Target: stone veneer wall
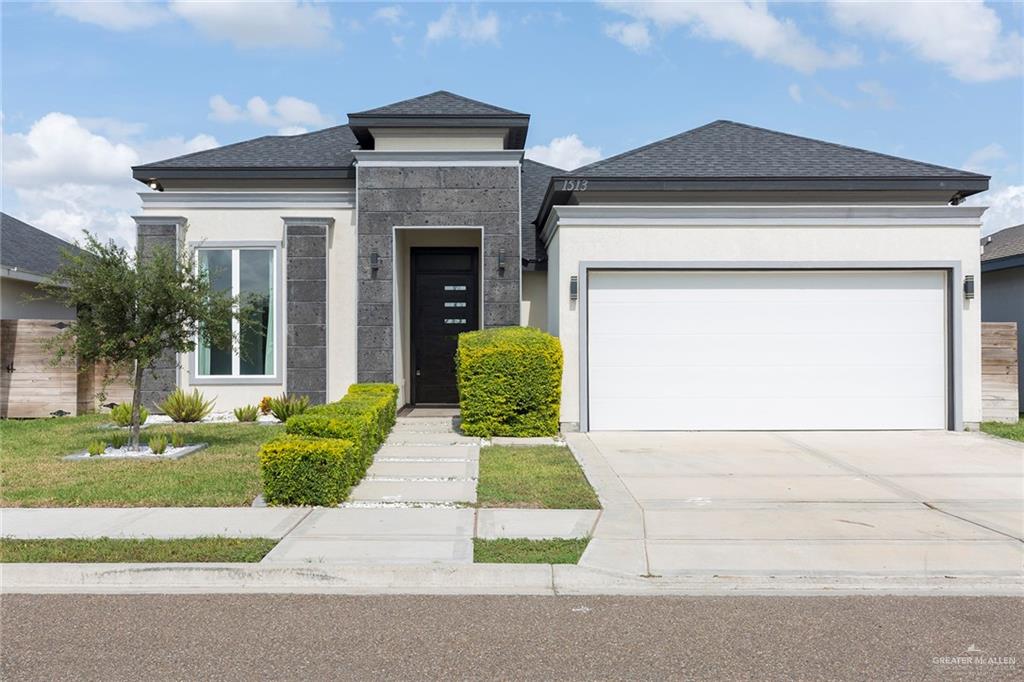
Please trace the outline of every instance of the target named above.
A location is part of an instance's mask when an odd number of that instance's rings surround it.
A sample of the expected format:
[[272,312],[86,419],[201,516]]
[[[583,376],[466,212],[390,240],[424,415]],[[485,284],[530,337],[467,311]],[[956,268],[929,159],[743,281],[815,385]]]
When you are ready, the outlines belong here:
[[286,384],[288,393],[308,396],[313,404],[325,404],[327,396],[327,269],[328,232],[333,219],[298,219],[286,218],[287,287],[287,311]]
[[[484,306],[483,327],[519,325],[520,319],[520,166],[509,167],[361,167],[358,174],[358,338],[357,381],[362,382],[394,382],[393,277],[394,227],[411,226],[483,226],[481,264],[483,271],[482,299]],[[380,256],[380,265],[376,272],[370,271],[370,255],[374,251]],[[505,268],[499,273],[497,262],[501,248],[505,250]]]
[[[143,374],[141,397],[142,405],[148,410],[158,412],[157,405],[165,399],[177,386],[177,375],[178,367],[177,354],[169,349],[153,362],[153,366]],[[177,249],[179,223],[170,218],[168,223],[146,222],[137,223],[137,245],[139,257],[145,259],[152,255],[154,248],[163,247],[175,250]]]

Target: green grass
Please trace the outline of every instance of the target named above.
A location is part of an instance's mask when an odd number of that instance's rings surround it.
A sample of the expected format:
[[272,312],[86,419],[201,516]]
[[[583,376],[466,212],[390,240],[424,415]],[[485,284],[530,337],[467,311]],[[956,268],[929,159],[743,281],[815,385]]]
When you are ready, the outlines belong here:
[[1000,437],[1024,442],[1024,418],[1022,418],[1015,423],[985,422],[981,423],[981,430],[989,434]]
[[477,494],[479,507],[498,507],[564,509],[599,509],[601,504],[569,449],[565,447],[551,446],[514,447],[508,446],[492,446],[481,449]]
[[110,422],[108,415],[84,416],[34,420],[0,420],[0,506],[51,507],[101,506],[116,507],[154,506],[246,506],[260,493],[257,451],[262,443],[281,431],[281,425],[242,424],[234,423],[175,425],[152,427],[142,430],[143,441],[151,434],[169,434],[180,429],[188,443],[206,442],[210,447],[178,461],[100,461],[66,462],[61,459],[64,455],[83,450],[90,440],[110,437],[111,432],[99,427]]
[[474,563],[534,563],[557,564],[577,564],[589,542],[589,538],[575,539],[553,539],[539,540],[517,539],[478,539],[474,540]]
[[258,562],[277,544],[276,540],[257,538],[238,539],[234,538],[206,537],[205,538],[165,540],[149,539],[62,539],[28,540],[0,539],[0,563],[55,563],[60,562],[93,563],[136,562],[145,563],[198,562]]

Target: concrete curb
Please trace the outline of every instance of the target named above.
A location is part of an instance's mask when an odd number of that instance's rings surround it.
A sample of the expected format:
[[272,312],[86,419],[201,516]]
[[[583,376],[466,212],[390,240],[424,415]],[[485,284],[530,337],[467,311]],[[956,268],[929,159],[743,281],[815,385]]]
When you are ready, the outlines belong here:
[[954,578],[923,576],[889,576],[752,577],[705,575],[680,576],[669,578],[625,576],[574,565],[469,564],[465,565],[389,565],[370,564],[345,566],[234,564],[5,564],[0,567],[0,594],[92,593],[97,594],[197,594],[226,593],[411,594],[457,595],[476,594],[538,595],[809,595],[985,595],[1024,596],[1024,580],[1019,576],[979,576]]

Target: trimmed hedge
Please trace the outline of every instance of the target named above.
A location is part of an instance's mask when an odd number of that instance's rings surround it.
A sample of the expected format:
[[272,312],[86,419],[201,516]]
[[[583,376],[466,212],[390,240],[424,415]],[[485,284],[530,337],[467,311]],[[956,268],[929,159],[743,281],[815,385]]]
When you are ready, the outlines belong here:
[[[267,443],[260,451],[261,472],[267,504],[335,505],[346,498],[350,489],[362,479],[376,452],[383,443],[395,422],[398,388],[390,384],[357,384],[351,386],[346,396],[337,402],[313,407],[302,414],[290,417],[285,424],[286,435]],[[331,457],[323,457],[324,450],[331,450]]]
[[533,328],[523,327],[504,327],[460,334],[456,359],[462,430],[466,434],[484,437],[499,436],[527,437],[557,435],[559,428],[559,416],[563,359],[561,346],[557,338]]

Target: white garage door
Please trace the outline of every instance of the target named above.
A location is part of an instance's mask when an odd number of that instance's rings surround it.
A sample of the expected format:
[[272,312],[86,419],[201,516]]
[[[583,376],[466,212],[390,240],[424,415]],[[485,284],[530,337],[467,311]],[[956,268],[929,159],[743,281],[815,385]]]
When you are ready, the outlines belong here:
[[937,271],[593,271],[589,274],[588,309],[589,427],[594,430],[699,430],[944,429],[947,411],[947,351],[945,275]]

